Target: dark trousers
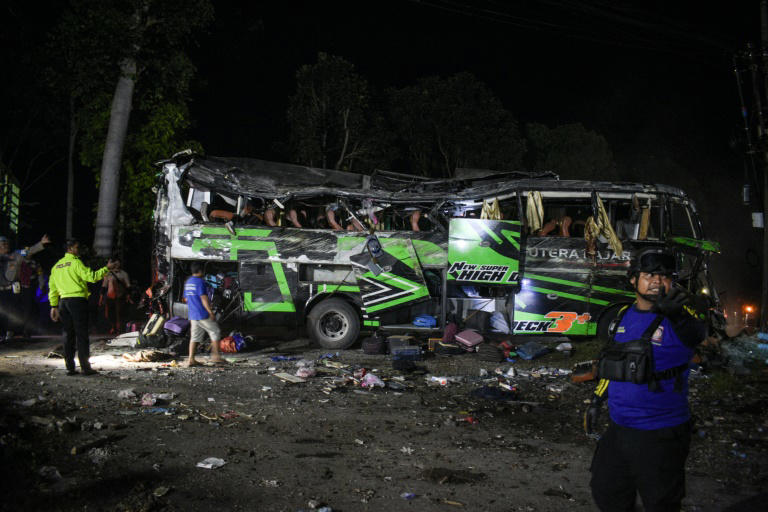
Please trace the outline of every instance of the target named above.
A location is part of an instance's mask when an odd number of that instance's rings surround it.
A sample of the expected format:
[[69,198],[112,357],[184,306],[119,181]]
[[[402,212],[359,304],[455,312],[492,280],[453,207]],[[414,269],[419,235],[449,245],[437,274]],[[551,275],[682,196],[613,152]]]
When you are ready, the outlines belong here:
[[89,340],[88,325],[89,311],[87,299],[77,297],[73,298],[64,298],[59,301],[59,312],[65,334],[64,353],[67,370],[74,371],[75,367],[75,361],[74,359],[76,347],[81,369],[86,369],[90,368],[89,359]]
[[33,332],[39,332],[38,324],[39,310],[37,298],[36,294],[37,288],[36,284],[26,287],[22,287],[21,296],[22,328],[20,329],[23,333],[25,337],[29,337]]
[[691,424],[687,422],[679,426],[655,430],[641,430],[624,427],[612,423],[598,443],[591,466],[592,477],[591,482],[592,495],[600,511],[632,512],[634,508],[636,493],[640,494],[645,512],[670,511],[679,511],[685,492],[685,463],[689,450],[691,435]]
[[107,298],[106,303],[105,316],[110,324],[110,328],[114,330],[114,334],[120,334],[123,330],[122,324],[123,310],[125,300],[122,296],[121,298],[111,299]]
[[19,321],[18,306],[19,302],[18,295],[13,293],[11,289],[6,290],[0,290],[0,338],[4,337],[8,331],[13,331],[15,324]]

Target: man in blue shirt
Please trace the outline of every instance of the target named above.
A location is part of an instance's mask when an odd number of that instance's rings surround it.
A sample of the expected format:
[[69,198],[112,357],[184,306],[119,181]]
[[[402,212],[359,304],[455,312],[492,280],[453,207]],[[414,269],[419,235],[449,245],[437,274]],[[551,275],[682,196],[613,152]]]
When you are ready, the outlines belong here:
[[220,330],[210,305],[203,276],[203,264],[194,260],[191,264],[191,275],[186,281],[184,287],[184,295],[188,308],[188,318],[191,323],[191,328],[189,352],[187,367],[197,366],[201,364],[194,358],[197,344],[203,342],[207,333],[211,342],[211,353],[210,362],[221,364],[225,362],[221,357],[219,352]]
[[652,352],[650,376],[647,382],[637,383],[631,381],[601,380],[596,393],[598,400],[607,390],[611,424],[598,443],[591,467],[592,475],[591,486],[594,500],[601,511],[634,511],[635,496],[639,493],[646,511],[679,511],[685,492],[685,462],[689,450],[691,426],[688,404],[688,365],[696,345],[703,341],[706,335],[706,324],[696,312],[687,293],[673,286],[676,264],[672,254],[661,249],[647,249],[638,252],[632,260],[629,277],[636,294],[636,302],[625,311],[614,335],[615,347],[645,338],[642,347],[650,344]]

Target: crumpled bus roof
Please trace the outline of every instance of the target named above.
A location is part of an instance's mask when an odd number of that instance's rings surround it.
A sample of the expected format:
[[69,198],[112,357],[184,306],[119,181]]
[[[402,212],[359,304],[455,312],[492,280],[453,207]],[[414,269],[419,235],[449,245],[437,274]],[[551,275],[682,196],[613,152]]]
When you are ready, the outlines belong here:
[[395,203],[416,202],[445,199],[474,199],[530,190],[555,190],[642,193],[660,192],[680,196],[686,196],[681,190],[670,186],[634,183],[561,180],[553,172],[501,172],[489,170],[459,169],[456,174],[464,177],[445,179],[435,179],[391,171],[375,170],[370,175],[248,158],[206,156],[185,153],[175,155],[173,159],[159,163],[173,162],[184,171],[183,178],[198,188],[232,196],[242,195],[284,199],[310,197],[325,194],[362,198],[371,198]]

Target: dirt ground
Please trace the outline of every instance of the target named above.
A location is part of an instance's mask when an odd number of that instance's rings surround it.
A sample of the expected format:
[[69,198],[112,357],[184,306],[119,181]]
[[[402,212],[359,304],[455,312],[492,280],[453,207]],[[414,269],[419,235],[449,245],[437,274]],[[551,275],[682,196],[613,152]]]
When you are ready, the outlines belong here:
[[[567,371],[596,352],[596,342],[579,342],[570,357],[555,351],[535,360],[495,363],[481,361],[476,354],[433,357],[416,364],[422,370],[411,374],[393,370],[390,356],[367,356],[358,349],[329,354],[300,340],[227,357],[233,362],[226,367],[179,368],[173,362],[129,363],[120,356],[138,350],[92,342],[92,364],[102,372],[96,376],[65,376],[63,360],[44,357],[59,343],[55,338],[0,344],[0,434],[2,510],[214,510],[299,511],[326,508],[335,511],[526,511],[595,510],[589,491],[589,467],[595,444],[582,433],[581,417],[594,383],[573,384]],[[696,372],[691,379],[691,406],[696,418],[696,430],[688,463],[688,491],[684,511],[764,510],[768,469],[768,375],[762,362],[745,375],[734,376],[720,368]],[[499,384],[496,368],[505,373],[513,367],[516,375],[500,380],[516,387],[514,402],[472,396],[475,389]],[[274,375],[280,372],[295,374],[299,361],[272,361],[276,355],[315,361],[318,374],[302,383],[287,383]],[[364,367],[386,382],[388,387],[362,388],[349,381],[354,371]],[[196,466],[209,456],[225,460],[224,466],[212,470]],[[146,393],[174,395],[141,404]],[[433,382],[429,376],[450,377],[447,383]],[[563,339],[546,341],[552,348]]]

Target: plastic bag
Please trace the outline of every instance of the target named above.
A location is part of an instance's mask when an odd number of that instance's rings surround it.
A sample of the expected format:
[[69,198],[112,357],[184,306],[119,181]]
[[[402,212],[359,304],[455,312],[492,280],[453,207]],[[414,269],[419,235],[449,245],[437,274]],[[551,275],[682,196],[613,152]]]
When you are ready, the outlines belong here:
[[385,385],[383,381],[376,375],[372,373],[366,373],[363,378],[361,384],[362,387],[384,387]]

